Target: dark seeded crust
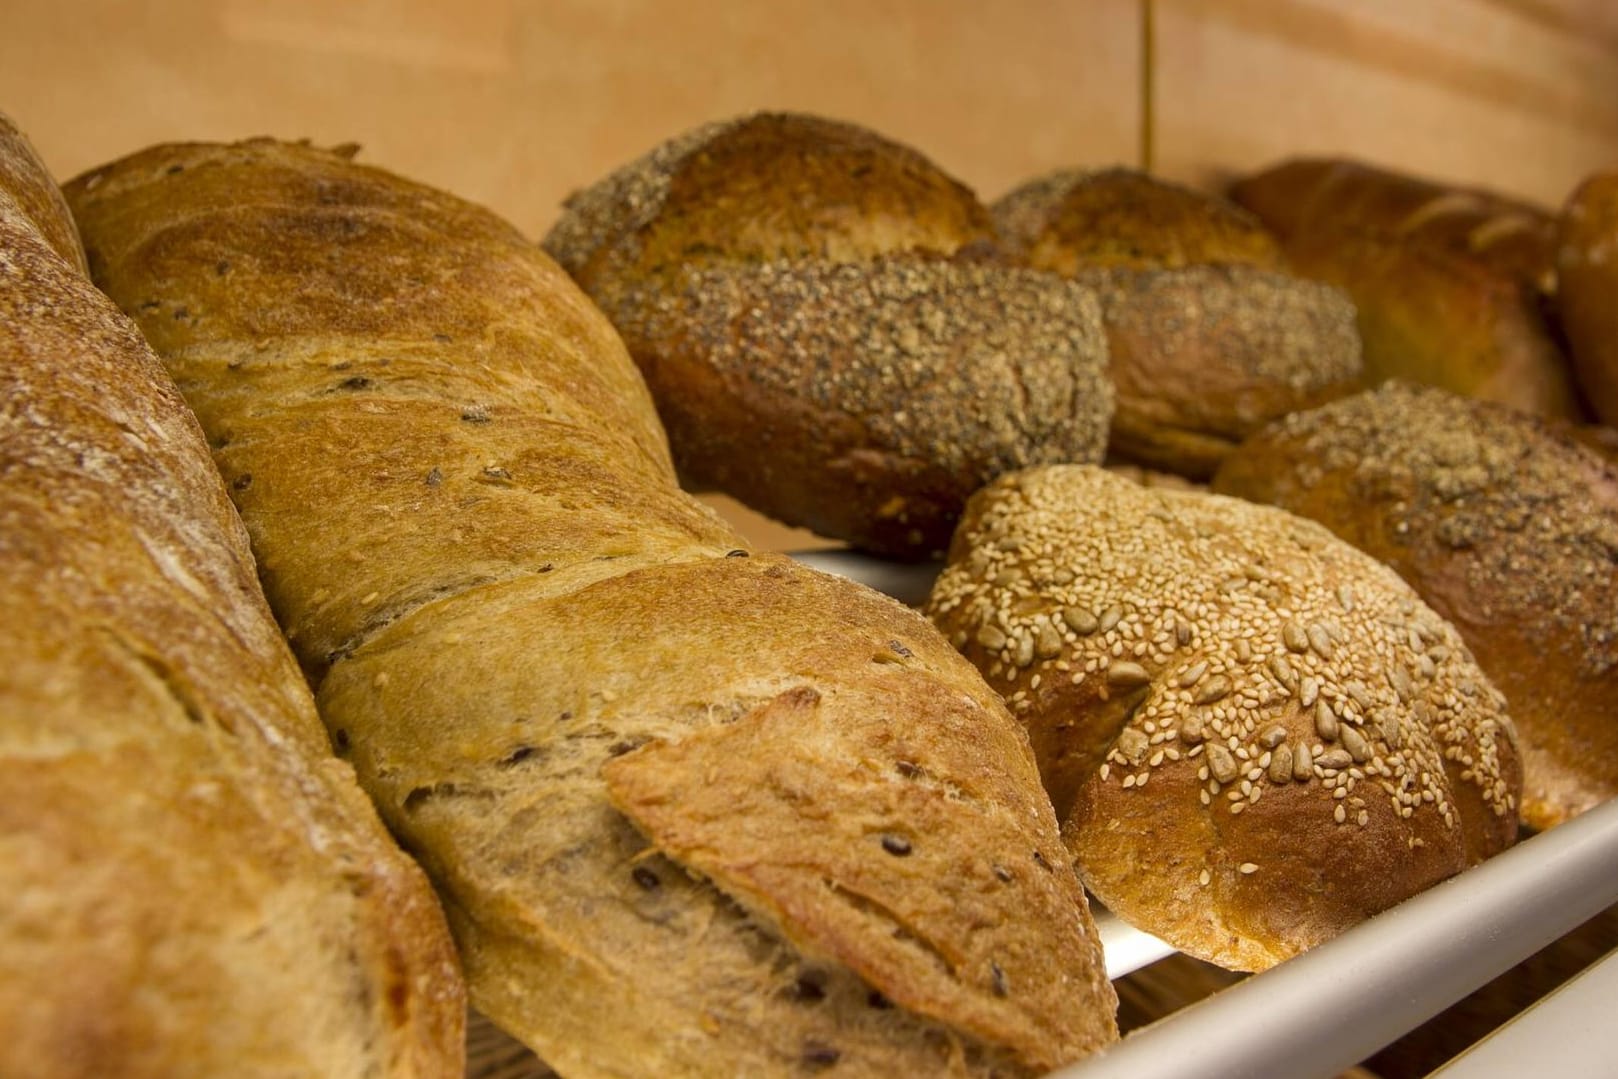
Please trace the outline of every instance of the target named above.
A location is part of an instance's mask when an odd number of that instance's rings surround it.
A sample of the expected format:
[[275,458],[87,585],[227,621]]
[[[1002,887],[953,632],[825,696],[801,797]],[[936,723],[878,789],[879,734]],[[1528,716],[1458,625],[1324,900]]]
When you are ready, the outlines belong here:
[[991,208],[998,237],[1007,250],[1031,267],[1072,276],[1086,268],[1175,269],[1193,265],[1240,264],[1280,272],[1286,269],[1278,242],[1253,215],[1226,201],[1148,176],[1136,170],[1118,168],[1099,171],[1063,170],[1027,183],[998,200]]
[[1618,793],[1618,473],[1611,464],[1532,417],[1432,389],[1394,384],[1289,418],[1246,443],[1215,477],[1215,489],[1278,505],[1322,522],[1350,542],[1393,566],[1439,612],[1455,624],[1490,678],[1505,693],[1520,732],[1526,774],[1523,819],[1534,828],[1546,829]]
[[1236,969],[1264,969],[1506,847],[1515,838],[1521,773],[1503,700],[1472,661],[1458,635],[1389,570],[1311,523],[1266,507],[1198,492],[1147,489],[1098,468],[1060,465],[1006,476],[974,497],[926,610],[1005,695],[1028,732],[1085,883],[1112,911],[1194,955]]
[[1572,194],[1558,221],[1556,264],[1559,282],[1557,300],[1561,326],[1567,337],[1580,387],[1596,415],[1608,424],[1618,424],[1618,171],[1592,175]]
[[923,558],[943,549],[966,495],[1007,467],[1048,460],[1098,460],[1111,407],[1094,307],[1078,295],[987,259],[993,232],[988,212],[971,192],[914,151],[850,125],[799,115],[762,114],[681,135],[573,197],[544,243],[624,335],[652,387],[686,485],[718,488],[771,515],[894,557]]
[[[321,714],[384,816],[440,888],[477,1006],[568,1076],[806,1076],[834,1065],[848,1075],[1035,1076],[1112,1041],[1114,1000],[1078,880],[1054,862],[1061,840],[1022,732],[974,670],[916,613],[855,584],[757,553],[679,489],[651,401],[616,333],[555,264],[495,216],[444,194],[311,148],[260,141],[230,146],[160,147],[93,173],[68,188],[104,287],[138,317],[193,398],[264,565],[272,601],[318,689]],[[730,809],[747,802],[762,825],[713,828],[716,796]],[[910,837],[912,857],[896,857],[880,840],[888,831]]]
[[0,1066],[0,1074],[18,1079],[345,1076],[436,1079],[461,1072],[465,992],[444,918],[421,871],[398,850],[321,728],[311,696],[257,586],[247,541],[194,418],[135,327],[57,248],[78,242],[60,195],[33,153],[0,116],[0,652]]
[[618,328],[641,365],[660,408],[682,477],[727,491],[763,513],[872,550],[911,557],[941,555],[968,496],[994,476],[1029,464],[1101,458],[1112,389],[1104,373],[1105,345],[1093,295],[1060,279],[1031,272],[913,257],[858,264],[802,259],[741,266],[686,268],[668,293],[629,295],[619,309]]
[[1285,274],[1277,242],[1254,217],[1224,201],[1123,168],[1094,173],[1060,172],[1026,184],[994,205],[1002,249],[1018,263],[1062,275],[1096,290],[1101,300],[1116,401],[1108,453],[1114,457],[1204,480],[1236,442],[1276,416],[1323,403],[1359,387],[1361,360],[1353,307],[1339,291]]

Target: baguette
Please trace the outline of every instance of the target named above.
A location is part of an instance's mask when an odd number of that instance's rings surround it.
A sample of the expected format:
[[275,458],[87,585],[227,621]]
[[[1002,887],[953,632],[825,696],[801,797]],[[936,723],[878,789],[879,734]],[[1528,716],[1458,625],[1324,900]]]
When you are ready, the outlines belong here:
[[16,128],[0,116],[0,581],[0,880],[0,1074],[10,1079],[357,1076],[446,1079],[462,1071],[465,994],[447,927],[423,873],[394,846],[348,767],[334,758],[311,695],[262,598],[244,534],[193,417],[134,326],[84,277],[77,235],[60,194]]
[[1554,220],[1542,209],[1490,193],[1448,186],[1331,158],[1288,161],[1236,183],[1230,193],[1282,238],[1288,260],[1296,272],[1345,289],[1356,305],[1367,379],[1373,383],[1401,377],[1556,418],[1578,419],[1585,411],[1549,315],[1554,284]]
[[389,824],[428,869],[448,909],[477,1007],[568,1077],[848,1074],[1031,1075],[1083,1055],[1115,1038],[1114,999],[1082,893],[1069,867],[1025,737],[997,698],[919,615],[865,588],[756,552],[679,488],[650,398],[613,330],[555,264],[495,216],[459,200],[321,150],[257,140],[236,145],[160,146],[86,175],[68,187],[99,280],[144,326],[201,417],[254,541],[272,604],[317,688],[322,715]]

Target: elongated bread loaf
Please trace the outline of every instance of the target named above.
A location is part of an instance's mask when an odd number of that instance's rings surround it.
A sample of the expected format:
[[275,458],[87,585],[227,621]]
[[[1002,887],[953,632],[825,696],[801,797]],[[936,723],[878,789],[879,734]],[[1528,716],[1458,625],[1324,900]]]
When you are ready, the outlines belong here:
[[1557,222],[1558,314],[1569,345],[1578,381],[1595,414],[1608,425],[1618,424],[1618,170],[1590,175],[1570,196]]
[[916,613],[855,584],[756,553],[678,487],[651,400],[613,330],[557,266],[500,220],[474,206],[320,150],[266,142],[158,147],[82,177],[69,188],[99,281],[141,321],[199,413],[254,540],[272,603],[317,685],[322,715],[390,824],[429,869],[452,916],[475,1004],[567,1076],[902,1075],[1028,1075],[1082,1055],[1114,1038],[1114,1000],[1082,894],[1067,861],[1024,734],[976,673]]
[[455,1077],[462,1068],[464,992],[444,918],[422,873],[394,847],[347,765],[335,760],[310,694],[257,586],[247,541],[193,417],[134,326],[83,276],[76,232],[59,193],[14,128],[0,116],[0,652],[0,1040],[0,1074],[12,1079],[71,1077]]

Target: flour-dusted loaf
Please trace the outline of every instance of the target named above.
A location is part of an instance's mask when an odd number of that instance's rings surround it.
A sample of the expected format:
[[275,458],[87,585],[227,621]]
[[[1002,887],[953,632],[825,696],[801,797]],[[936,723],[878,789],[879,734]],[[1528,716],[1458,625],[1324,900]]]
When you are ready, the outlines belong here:
[[82,273],[83,256],[61,195],[17,131],[0,116],[0,652],[0,1074],[12,1079],[347,1076],[374,1079],[457,1079],[462,1067],[465,993],[446,924],[424,875],[392,843],[347,765],[335,759],[308,689],[259,592],[246,539],[195,420],[135,327]]
[[1003,471],[1035,463],[1100,460],[1114,397],[1105,374],[1106,346],[1093,296],[1075,284],[986,259],[992,228],[988,212],[972,193],[917,152],[856,126],[797,114],[761,114],[685,132],[571,198],[544,244],[615,323],[646,377],[668,430],[678,471],[691,484],[720,489],[763,513],[875,551],[910,559],[943,552],[967,495]]
[[141,321],[199,414],[252,536],[273,606],[316,684],[323,718],[391,826],[435,878],[456,932],[475,1004],[567,1076],[1032,1075],[1083,1055],[1114,1038],[1114,999],[1090,919],[1024,735],[999,699],[919,615],[865,588],[756,552],[679,489],[651,400],[613,329],[557,266],[503,222],[474,206],[325,151],[264,141],[159,147],[88,174],[68,187],[99,281]]
[[1340,290],[1287,273],[1278,242],[1252,215],[1222,199],[1122,168],[1090,172],[1065,169],[1024,184],[993,205],[1000,246],[1017,263],[1065,276],[1095,291],[1101,304],[1116,402],[1108,448],[1113,457],[1204,480],[1239,440],[1280,415],[1321,404],[1358,388],[1362,362],[1353,306]]
[[1436,389],[1395,383],[1277,423],[1237,450],[1214,480],[1218,490],[1282,507],[1325,524],[1339,536],[1389,564],[1460,631],[1479,663],[1506,696],[1520,730],[1525,775],[1524,820],[1542,830],[1618,794],[1618,467],[1543,420]]
[[1149,489],[1095,467],[1053,466],[1005,476],[973,498],[926,610],[1006,697],[1028,730],[1069,845],[1092,892],[1116,914],[1198,957],[1236,969],[1261,970],[1317,943],[1504,848],[1515,839],[1521,779],[1515,736],[1500,695],[1473,662],[1458,634],[1385,567],[1313,523],[1268,507],[1198,491]]

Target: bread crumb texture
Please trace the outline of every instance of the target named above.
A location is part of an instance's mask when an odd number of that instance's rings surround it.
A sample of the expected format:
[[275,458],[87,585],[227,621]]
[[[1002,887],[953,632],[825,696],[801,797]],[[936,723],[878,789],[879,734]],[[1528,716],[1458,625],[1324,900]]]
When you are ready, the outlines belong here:
[[1006,476],[974,498],[926,611],[1005,696],[1030,733],[1044,777],[1087,886],[1116,913],[1201,958],[1243,969],[1262,969],[1509,845],[1515,835],[1520,776],[1513,729],[1501,697],[1474,663],[1458,635],[1390,571],[1313,524],[1280,511],[1202,492],[1142,487],[1098,468],[1059,465]]

